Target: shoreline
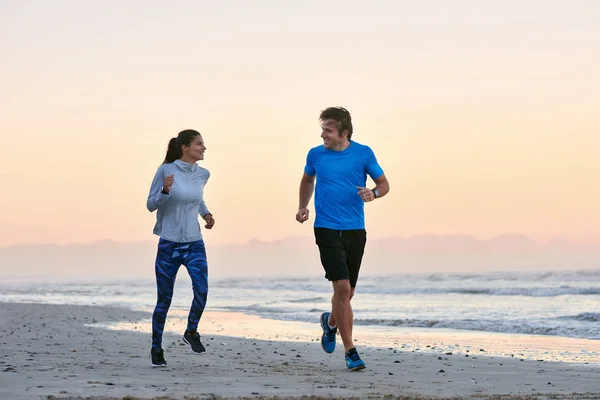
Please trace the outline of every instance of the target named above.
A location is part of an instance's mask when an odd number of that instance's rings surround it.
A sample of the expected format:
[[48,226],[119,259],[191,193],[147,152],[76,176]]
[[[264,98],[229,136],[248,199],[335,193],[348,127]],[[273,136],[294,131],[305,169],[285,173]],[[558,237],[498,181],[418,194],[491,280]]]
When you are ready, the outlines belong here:
[[[566,362],[574,364],[590,364],[600,366],[600,340],[552,336],[447,329],[392,327],[384,326],[354,325],[354,337],[357,347],[369,347],[394,349],[398,351],[442,354],[449,353],[474,356],[481,355],[522,359]],[[295,342],[319,342],[321,329],[317,320],[313,323],[271,319],[235,311],[223,311],[205,310],[199,328],[202,334],[235,336],[244,339],[273,340]],[[172,308],[169,313],[164,330],[177,335],[186,329],[188,310]],[[132,323],[117,323],[92,325],[107,329],[136,331],[151,334],[151,318]],[[148,310],[137,310],[144,312],[152,313]]]
[[[150,335],[142,329],[122,330],[99,328],[103,323],[145,325],[151,313],[116,307],[0,303],[0,372],[0,399],[41,399],[52,395],[54,399],[99,398],[149,398],[161,396],[174,399],[193,398],[299,398],[303,396],[318,396],[328,398],[377,398],[403,396],[407,398],[483,398],[501,395],[511,395],[505,398],[555,398],[600,399],[600,368],[594,365],[532,360],[481,355],[467,357],[457,352],[450,355],[382,347],[374,347],[359,343],[359,351],[368,368],[357,373],[346,370],[340,345],[331,356],[323,352],[318,341],[285,341],[280,337],[270,340],[201,333],[208,352],[202,355],[191,354],[177,333],[166,330],[163,343],[168,368],[151,368],[149,359]],[[217,329],[235,328],[235,318],[230,314]],[[255,329],[270,329],[253,321]]]

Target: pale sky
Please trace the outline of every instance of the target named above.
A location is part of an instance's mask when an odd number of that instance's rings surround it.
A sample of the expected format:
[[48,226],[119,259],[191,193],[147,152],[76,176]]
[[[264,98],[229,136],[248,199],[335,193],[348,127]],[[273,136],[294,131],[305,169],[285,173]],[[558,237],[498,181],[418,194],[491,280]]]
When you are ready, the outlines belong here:
[[312,220],[300,226],[295,220],[299,183],[308,149],[321,143],[318,116],[326,106],[342,105],[352,113],[356,141],[371,146],[390,181],[390,195],[366,206],[367,229],[370,238],[427,234],[467,234],[482,238],[512,232],[544,239],[559,236],[573,240],[600,240],[600,2],[593,0],[459,1],[282,1],[34,1],[0,0],[0,247],[21,243],[86,243],[106,239],[133,241],[151,239],[155,216],[144,208],[150,183],[163,158],[168,140],[184,128],[201,131],[208,148],[203,166],[212,171],[205,198],[217,222],[213,231],[203,233],[208,244],[243,242],[253,237],[268,241],[291,235],[312,236]]

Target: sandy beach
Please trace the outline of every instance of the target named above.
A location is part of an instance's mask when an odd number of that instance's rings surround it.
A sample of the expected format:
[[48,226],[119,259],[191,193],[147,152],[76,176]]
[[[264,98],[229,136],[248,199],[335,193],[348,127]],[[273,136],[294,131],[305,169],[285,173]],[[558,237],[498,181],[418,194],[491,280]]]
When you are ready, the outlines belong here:
[[[600,367],[596,364],[554,362],[459,352],[436,353],[402,349],[400,344],[389,347],[363,345],[358,348],[369,368],[359,372],[348,372],[345,367],[341,345],[332,355],[325,354],[316,339],[306,340],[301,331],[295,340],[280,340],[275,332],[272,340],[244,337],[236,327],[235,321],[222,321],[219,330],[240,336],[217,335],[214,325],[202,338],[207,347],[207,354],[193,355],[172,330],[166,332],[163,345],[168,364],[167,368],[151,368],[148,355],[150,344],[147,322],[150,313],[107,307],[2,303],[0,309],[0,399],[140,398],[264,398],[275,397],[282,398],[308,396],[335,398],[453,397],[458,398],[560,398],[600,399]],[[99,326],[108,323],[130,329],[104,329]],[[318,325],[314,324],[314,337],[318,336]]]

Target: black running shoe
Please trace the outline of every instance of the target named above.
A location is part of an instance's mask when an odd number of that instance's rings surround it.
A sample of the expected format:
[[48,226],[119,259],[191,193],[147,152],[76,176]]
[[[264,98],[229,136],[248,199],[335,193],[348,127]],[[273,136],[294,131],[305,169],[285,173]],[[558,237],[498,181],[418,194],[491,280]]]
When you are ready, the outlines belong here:
[[186,330],[183,336],[183,341],[189,345],[193,353],[200,354],[207,352],[205,348],[200,340],[200,336],[198,332],[190,332]]
[[164,352],[162,348],[157,348],[159,349],[152,348],[150,353],[152,361],[152,366],[155,367],[166,367],[167,365],[166,361],[164,357]]

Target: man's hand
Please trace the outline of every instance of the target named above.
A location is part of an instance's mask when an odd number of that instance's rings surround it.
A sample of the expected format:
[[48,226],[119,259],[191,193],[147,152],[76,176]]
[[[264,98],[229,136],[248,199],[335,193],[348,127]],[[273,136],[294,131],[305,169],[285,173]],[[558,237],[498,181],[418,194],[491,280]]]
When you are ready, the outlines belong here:
[[204,217],[204,219],[206,223],[205,227],[206,229],[210,229],[214,226],[215,222],[215,220],[212,215],[213,214],[206,214]]
[[172,185],[173,185],[174,181],[174,176],[172,173],[171,175],[166,177],[163,182],[163,192],[165,193],[169,193]]
[[369,202],[374,200],[375,196],[372,190],[367,188],[357,186],[358,191],[359,190],[358,194],[364,202]]
[[308,208],[302,208],[300,209],[299,209],[296,215],[296,220],[301,223],[305,222],[309,217],[309,212]]

